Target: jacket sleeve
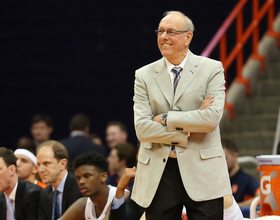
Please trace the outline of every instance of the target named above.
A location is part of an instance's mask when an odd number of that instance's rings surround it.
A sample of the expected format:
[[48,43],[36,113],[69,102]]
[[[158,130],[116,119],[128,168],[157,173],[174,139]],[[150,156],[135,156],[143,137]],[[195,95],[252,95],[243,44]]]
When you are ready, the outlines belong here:
[[183,111],[168,111],[167,127],[168,131],[175,131],[177,127],[181,128],[181,131],[188,132],[195,132],[202,133],[204,132],[209,133],[213,131],[219,124],[222,116],[225,102],[225,88],[224,83],[225,85],[224,72],[223,67],[221,62],[215,62],[215,65],[208,79],[206,87],[206,92],[205,97],[208,95],[214,95],[214,100],[212,104],[209,108],[203,110]]
[[[46,202],[49,202],[45,200],[44,202],[43,194],[44,196],[44,189],[41,193],[40,198],[38,204],[39,202],[38,213],[38,220],[48,220],[47,216],[45,212],[46,207],[47,208],[46,206],[52,206],[52,204],[46,204]],[[51,216],[51,213],[50,214]]]
[[25,208],[24,212],[26,213],[26,219],[31,220],[38,220],[38,208],[39,200],[41,189],[39,186],[36,186],[32,191],[28,193],[28,198],[25,202]]
[[124,203],[117,209],[111,209],[110,218],[110,220],[130,220],[127,218],[126,211],[126,204]]

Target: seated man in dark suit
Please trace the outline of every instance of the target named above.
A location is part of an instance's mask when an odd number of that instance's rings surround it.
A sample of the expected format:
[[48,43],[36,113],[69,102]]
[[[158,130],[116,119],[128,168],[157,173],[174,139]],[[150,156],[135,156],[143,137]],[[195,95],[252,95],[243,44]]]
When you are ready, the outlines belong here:
[[73,203],[82,196],[77,181],[73,173],[67,171],[67,166],[68,154],[66,148],[60,143],[56,141],[47,141],[39,146],[37,149],[37,157],[38,171],[43,183],[49,184],[42,192],[40,196],[39,209],[39,220],[53,220],[59,218],[68,208]]
[[38,220],[38,206],[39,196],[42,188],[28,181],[26,182],[20,178],[18,176],[16,172],[16,158],[13,151],[0,146],[0,220]]
[[90,140],[87,138],[89,134],[90,128],[90,121],[88,117],[86,115],[82,114],[77,114],[72,117],[72,118],[70,122],[69,128],[71,132],[69,138],[66,138],[60,141],[66,148],[68,152],[69,157],[69,161],[72,162],[76,156],[89,151],[95,151],[104,155],[105,153],[105,148],[96,144],[95,144]]

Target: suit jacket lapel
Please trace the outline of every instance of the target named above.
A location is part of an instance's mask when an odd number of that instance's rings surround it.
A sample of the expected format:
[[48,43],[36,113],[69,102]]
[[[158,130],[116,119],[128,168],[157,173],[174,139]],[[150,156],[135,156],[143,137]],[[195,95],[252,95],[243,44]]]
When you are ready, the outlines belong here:
[[[46,191],[45,195],[46,195],[45,201],[43,200],[39,201],[43,203],[46,201],[48,201],[47,203],[42,205],[43,207],[45,204],[44,210],[45,214],[49,220],[50,219],[52,218],[52,208],[53,192],[52,186],[50,183],[44,190]],[[42,191],[41,193],[43,193]]]
[[18,178],[18,184],[16,192],[15,207],[15,216],[17,220],[18,217],[20,208],[22,199],[24,194],[25,186],[25,181],[20,178]]
[[189,50],[188,51],[188,55],[187,60],[185,64],[184,68],[181,74],[181,77],[178,83],[178,85],[176,89],[174,100],[174,104],[176,103],[183,93],[187,88],[195,77],[197,72],[197,65],[198,67],[197,61],[193,53]]
[[68,195],[68,191],[71,190],[71,186],[70,177],[71,173],[69,172],[68,172],[65,182],[65,183],[63,191],[62,206],[62,214],[66,211],[67,207]]
[[169,75],[167,71],[166,66],[164,59],[163,57],[159,62],[155,70],[156,74],[157,73],[154,77],[155,80],[162,93],[171,106],[172,105],[173,97],[173,90]]

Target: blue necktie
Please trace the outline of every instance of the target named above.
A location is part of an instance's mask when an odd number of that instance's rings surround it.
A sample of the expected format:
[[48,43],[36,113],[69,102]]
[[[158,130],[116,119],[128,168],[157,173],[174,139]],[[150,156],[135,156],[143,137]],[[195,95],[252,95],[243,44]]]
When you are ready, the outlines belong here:
[[7,212],[6,214],[7,220],[14,220],[14,214],[13,203],[12,199],[9,199],[11,198],[7,196],[6,203],[7,201]]
[[54,190],[53,195],[52,211],[52,220],[55,220],[59,218],[58,209],[57,198],[58,190]]
[[176,89],[176,88],[178,84],[178,82],[180,78],[180,73],[182,70],[183,69],[179,66],[174,66],[171,71],[171,72],[175,73],[175,76],[173,84],[174,94]]

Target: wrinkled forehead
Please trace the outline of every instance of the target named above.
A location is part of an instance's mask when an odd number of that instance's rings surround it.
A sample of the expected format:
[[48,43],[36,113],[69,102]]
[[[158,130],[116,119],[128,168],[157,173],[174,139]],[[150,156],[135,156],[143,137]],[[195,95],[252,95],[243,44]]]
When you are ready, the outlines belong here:
[[49,161],[54,159],[58,160],[55,157],[52,147],[52,146],[47,145],[42,147],[37,151],[37,161],[41,161],[39,162],[45,161]]

